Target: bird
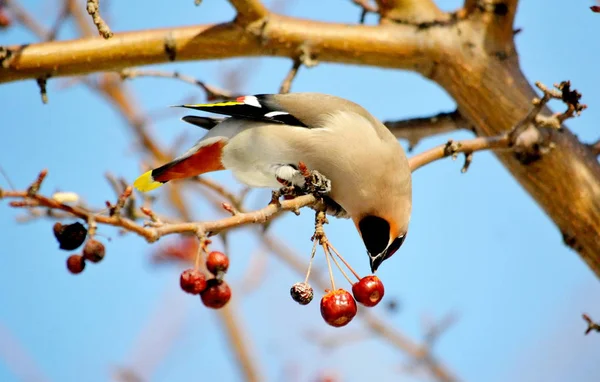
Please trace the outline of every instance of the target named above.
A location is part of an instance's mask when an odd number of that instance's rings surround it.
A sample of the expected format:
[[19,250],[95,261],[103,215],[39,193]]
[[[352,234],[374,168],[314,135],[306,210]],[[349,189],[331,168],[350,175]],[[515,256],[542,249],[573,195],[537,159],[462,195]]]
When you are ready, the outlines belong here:
[[134,187],[143,192],[151,191],[172,180],[187,178],[214,171],[229,170],[238,181],[252,188],[280,189],[283,182],[300,187],[305,186],[305,178],[297,166],[301,162],[330,181],[327,197],[342,210],[339,216],[351,218],[366,248],[371,270],[374,274],[385,259],[389,259],[405,242],[412,210],[412,185],[411,172],[404,149],[385,125],[357,103],[334,95],[312,92],[294,92],[282,94],[254,94],[216,103],[178,105],[182,107],[226,116],[217,118],[188,115],[182,120],[207,130],[206,134],[190,149],[170,162],[143,174],[134,181]]

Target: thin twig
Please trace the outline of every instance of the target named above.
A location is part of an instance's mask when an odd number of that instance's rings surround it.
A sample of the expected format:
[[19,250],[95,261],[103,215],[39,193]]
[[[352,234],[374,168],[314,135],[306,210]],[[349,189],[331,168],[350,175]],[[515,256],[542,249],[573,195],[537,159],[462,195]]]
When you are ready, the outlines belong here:
[[291,85],[297,74],[303,62],[299,59],[295,59],[291,68],[281,84],[279,92],[282,93],[289,93],[290,89],[291,89]]
[[241,95],[215,86],[206,84],[206,83],[188,75],[181,74],[176,71],[172,72],[157,70],[136,69],[130,68],[118,72],[123,79],[131,79],[141,77],[150,77],[161,78],[176,79],[194,86],[200,87],[206,92],[206,97],[209,101],[218,100],[224,100],[235,99]]
[[462,129],[472,129],[467,121],[457,110],[453,112],[444,112],[432,116],[416,118],[398,121],[386,121],[384,123],[393,134],[398,138],[407,140],[409,145],[408,149],[410,153],[414,148],[422,139],[436,135]]
[[591,331],[595,331],[600,332],[600,324],[595,322],[591,319],[589,315],[585,314],[582,314],[583,319],[585,320],[588,325],[588,326],[584,334],[586,335],[590,333]]
[[113,33],[109,27],[106,23],[102,18],[100,14],[99,7],[99,0],[87,0],[86,9],[88,13],[92,18],[93,22],[97,28],[99,33],[104,39],[108,39],[112,37]]

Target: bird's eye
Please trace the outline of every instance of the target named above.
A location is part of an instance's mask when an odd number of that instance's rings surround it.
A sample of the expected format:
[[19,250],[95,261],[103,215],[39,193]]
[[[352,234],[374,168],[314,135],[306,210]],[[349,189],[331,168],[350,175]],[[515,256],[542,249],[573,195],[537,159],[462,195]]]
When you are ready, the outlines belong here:
[[400,248],[404,241],[406,237],[406,235],[403,235],[398,237],[390,244],[386,252],[385,260],[386,259],[390,257]]

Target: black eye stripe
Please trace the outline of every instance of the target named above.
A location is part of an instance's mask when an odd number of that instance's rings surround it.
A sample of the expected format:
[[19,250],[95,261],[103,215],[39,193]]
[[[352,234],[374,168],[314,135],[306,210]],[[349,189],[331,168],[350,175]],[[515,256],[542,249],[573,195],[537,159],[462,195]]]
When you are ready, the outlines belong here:
[[359,227],[363,240],[368,251],[372,255],[377,255],[383,252],[389,243],[390,229],[389,223],[384,219],[374,216],[365,216],[359,223]]

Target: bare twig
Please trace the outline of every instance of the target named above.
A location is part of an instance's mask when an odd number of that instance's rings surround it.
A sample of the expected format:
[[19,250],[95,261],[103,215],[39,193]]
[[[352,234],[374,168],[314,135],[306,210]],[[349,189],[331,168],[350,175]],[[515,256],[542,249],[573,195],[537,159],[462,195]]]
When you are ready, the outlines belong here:
[[209,101],[216,100],[221,100],[234,99],[240,96],[239,94],[207,84],[204,82],[187,75],[181,74],[177,71],[171,72],[156,70],[133,69],[125,69],[119,72],[119,73],[123,79],[131,79],[139,77],[151,77],[176,79],[195,86],[201,87],[206,92],[206,97]]
[[589,315],[586,314],[582,314],[583,319],[587,322],[588,326],[584,334],[586,335],[590,333],[591,331],[595,331],[600,332],[600,324],[595,322],[591,319]]
[[[94,216],[96,223],[120,227],[143,237],[149,242],[153,242],[166,235],[186,233],[209,232],[214,234],[227,229],[243,225],[261,223],[284,211],[293,211],[305,206],[314,204],[317,200],[311,195],[304,195],[291,200],[285,200],[277,204],[271,204],[260,210],[246,213],[242,213],[217,221],[207,222],[166,223],[158,227],[142,227],[130,219],[122,217],[115,213],[111,216],[98,215]],[[64,211],[74,216],[85,220],[89,219],[91,212],[80,207],[67,205],[50,198],[34,193],[26,191],[3,191],[2,198],[23,200],[35,202],[35,206]]]
[[440,113],[436,115],[428,117],[417,118],[399,121],[386,121],[384,123],[397,138],[408,140],[409,145],[408,150],[412,151],[415,146],[424,138],[431,136],[461,129],[471,129],[468,123],[457,110],[453,112],[448,112]]
[[291,85],[297,74],[303,62],[299,59],[295,59],[291,68],[281,84],[279,92],[282,93],[289,93],[291,86]]
[[92,18],[93,22],[97,28],[99,33],[104,39],[108,39],[112,37],[113,33],[105,22],[100,15],[99,6],[99,0],[87,0],[86,9],[88,13]]
[[15,0],[4,0],[5,5],[9,9],[16,20],[26,28],[30,30],[37,36],[42,39],[47,36],[47,32],[43,26],[39,23]]
[[57,19],[51,29],[47,33],[45,39],[46,41],[50,41],[55,40],[58,33],[60,29],[68,18],[71,13],[71,6],[70,2],[74,0],[63,0],[63,8],[59,14]]
[[[509,149],[510,143],[508,136],[495,137],[481,137],[468,140],[458,141],[456,142],[451,140],[446,143],[409,158],[409,166],[413,172],[427,164],[428,164],[436,160],[455,155],[459,153],[464,153],[471,154],[476,151],[486,150]],[[462,168],[468,167],[468,163]],[[470,158],[468,162],[470,164]]]

